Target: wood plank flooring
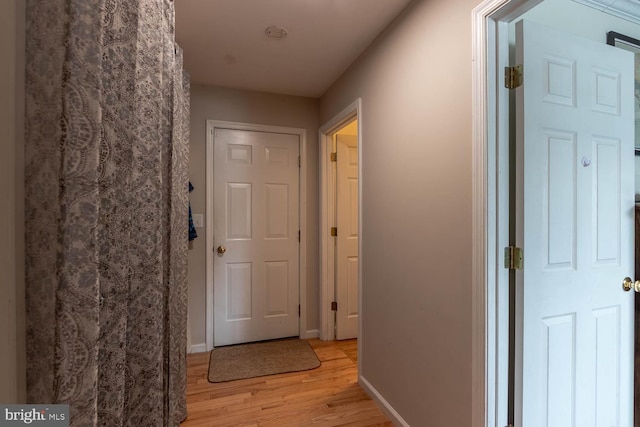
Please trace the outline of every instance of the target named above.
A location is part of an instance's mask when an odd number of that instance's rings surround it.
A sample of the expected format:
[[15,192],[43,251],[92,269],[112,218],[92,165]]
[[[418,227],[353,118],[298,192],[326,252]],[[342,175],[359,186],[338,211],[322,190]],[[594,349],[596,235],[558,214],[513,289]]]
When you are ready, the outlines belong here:
[[207,381],[209,353],[190,354],[187,359],[188,369],[187,403],[189,415],[181,427],[209,426],[222,427],[305,427],[309,426],[330,427],[393,427],[392,423],[357,384],[357,340],[334,342],[325,342],[315,339],[309,341],[321,362],[321,367],[314,370],[213,384]]

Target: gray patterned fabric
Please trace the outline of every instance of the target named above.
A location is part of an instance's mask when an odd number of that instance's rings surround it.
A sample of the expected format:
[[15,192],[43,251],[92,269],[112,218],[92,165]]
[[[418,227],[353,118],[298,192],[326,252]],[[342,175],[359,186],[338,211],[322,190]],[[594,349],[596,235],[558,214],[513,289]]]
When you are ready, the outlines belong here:
[[70,403],[72,426],[177,426],[186,416],[186,300],[188,197],[189,80],[182,70],[182,53],[174,44],[174,3],[169,0],[27,0],[26,200],[28,400],[33,403]]

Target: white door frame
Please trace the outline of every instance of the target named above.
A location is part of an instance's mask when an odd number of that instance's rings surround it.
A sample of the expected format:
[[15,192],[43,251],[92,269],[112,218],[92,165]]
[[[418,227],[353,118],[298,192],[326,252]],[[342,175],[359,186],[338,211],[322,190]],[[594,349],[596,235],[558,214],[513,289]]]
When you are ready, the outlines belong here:
[[473,148],[472,157],[472,171],[473,183],[472,196],[473,214],[472,300],[473,304],[472,367],[472,427],[501,427],[507,424],[508,378],[508,315],[509,311],[508,290],[509,282],[508,271],[500,265],[502,248],[509,246],[509,154],[508,91],[503,88],[501,71],[509,64],[508,23],[543,0],[486,0],[472,11],[472,88],[473,92],[472,109]]
[[206,346],[208,351],[214,348],[214,227],[213,221],[214,205],[214,190],[212,185],[214,174],[214,134],[216,128],[261,132],[280,133],[298,135],[300,147],[299,198],[299,225],[300,229],[299,264],[299,302],[300,306],[299,333],[302,338],[307,338],[307,296],[306,275],[307,217],[306,213],[307,197],[306,172],[306,129],[226,121],[206,120],[206,127],[206,276]]
[[[358,98],[321,127],[319,132],[320,201],[320,286],[321,290],[320,311],[320,340],[335,340],[335,319],[330,306],[335,297],[335,246],[330,235],[330,229],[334,221],[333,215],[335,208],[335,185],[331,167],[330,156],[333,149],[332,135],[346,124],[357,117],[358,123],[357,137],[358,141],[358,177],[362,177],[362,99]],[[361,341],[362,309],[362,208],[362,180],[358,179],[358,231],[359,235],[358,250],[359,255],[358,276],[358,318],[358,350],[360,355]]]

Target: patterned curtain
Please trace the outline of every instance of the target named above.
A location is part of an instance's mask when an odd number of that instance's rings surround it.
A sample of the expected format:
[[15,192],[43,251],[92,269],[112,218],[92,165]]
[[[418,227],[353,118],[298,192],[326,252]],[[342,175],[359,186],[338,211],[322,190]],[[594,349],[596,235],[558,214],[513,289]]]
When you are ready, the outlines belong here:
[[167,0],[27,0],[26,194],[28,398],[31,403],[70,403],[72,426],[177,426],[186,416],[186,259],[188,236],[188,186],[189,80],[183,73],[181,50],[175,46],[173,1]]

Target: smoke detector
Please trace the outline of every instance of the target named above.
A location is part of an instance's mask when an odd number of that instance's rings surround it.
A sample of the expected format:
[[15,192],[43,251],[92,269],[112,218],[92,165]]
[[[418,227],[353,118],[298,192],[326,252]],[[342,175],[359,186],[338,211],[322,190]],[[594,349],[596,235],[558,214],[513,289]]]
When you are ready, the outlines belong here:
[[282,27],[278,26],[270,26],[265,29],[265,32],[266,36],[272,39],[281,40],[285,39],[287,37],[288,33],[286,29]]

